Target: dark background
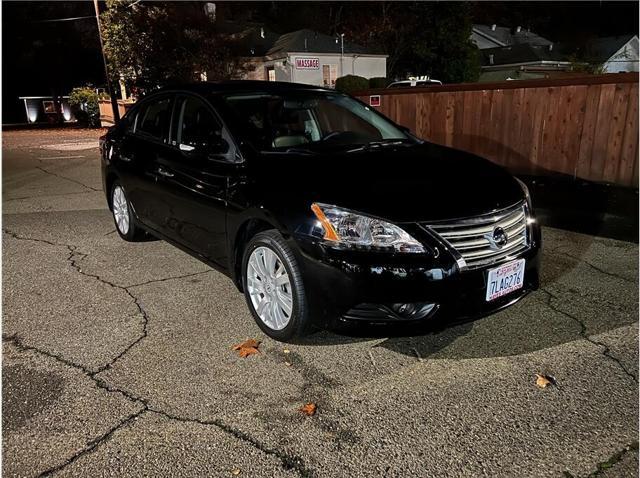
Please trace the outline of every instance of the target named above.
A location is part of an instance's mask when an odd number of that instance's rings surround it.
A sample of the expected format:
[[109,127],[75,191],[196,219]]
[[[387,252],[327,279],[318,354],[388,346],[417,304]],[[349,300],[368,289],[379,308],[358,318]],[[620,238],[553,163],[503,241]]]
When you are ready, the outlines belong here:
[[[14,2],[6,1],[2,3],[3,67],[3,124],[24,121],[24,106],[17,96],[65,95],[74,87],[89,84],[104,87],[104,74],[97,33],[95,18],[87,18],[69,21],[48,21],[62,18],[94,16],[93,2]],[[472,2],[470,6],[474,23],[497,24],[503,26],[522,26],[556,42],[569,42],[578,44],[594,37],[638,32],[638,2]],[[263,22],[272,30],[279,33],[307,28],[330,34],[336,33],[345,17],[358,14],[358,10],[368,8],[367,2],[215,2],[220,12],[229,19]]]

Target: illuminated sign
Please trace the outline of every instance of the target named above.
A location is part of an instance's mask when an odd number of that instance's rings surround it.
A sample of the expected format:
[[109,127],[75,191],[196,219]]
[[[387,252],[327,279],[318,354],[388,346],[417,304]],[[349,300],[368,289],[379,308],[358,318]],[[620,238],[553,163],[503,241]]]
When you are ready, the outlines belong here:
[[319,69],[319,58],[295,58],[295,69],[308,69],[315,70]]

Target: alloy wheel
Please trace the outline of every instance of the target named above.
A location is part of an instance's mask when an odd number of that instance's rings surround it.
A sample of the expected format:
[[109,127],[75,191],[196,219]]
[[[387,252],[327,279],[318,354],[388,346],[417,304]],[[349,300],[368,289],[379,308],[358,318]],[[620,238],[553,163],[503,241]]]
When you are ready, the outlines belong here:
[[284,265],[276,253],[267,247],[261,246],[253,250],[248,260],[246,274],[248,292],[254,309],[259,317],[266,326],[274,330],[283,330],[290,321],[293,308],[293,297],[290,278]]
[[130,219],[128,205],[124,191],[120,185],[116,185],[113,191],[112,203],[113,207],[113,213],[117,227],[121,234],[126,235],[129,231],[130,224]]

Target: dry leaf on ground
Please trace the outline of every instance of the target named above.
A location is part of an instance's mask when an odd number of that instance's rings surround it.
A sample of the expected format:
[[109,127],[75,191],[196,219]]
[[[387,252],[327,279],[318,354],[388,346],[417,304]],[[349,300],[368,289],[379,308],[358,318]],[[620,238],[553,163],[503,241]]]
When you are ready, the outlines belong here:
[[312,416],[316,413],[317,407],[318,406],[314,403],[311,402],[306,404],[299,409],[302,413],[308,416]]
[[241,473],[241,470],[237,468],[236,468],[231,471],[232,475],[237,476]]
[[538,374],[536,374],[536,386],[540,388],[545,388],[555,382],[553,378],[549,376]]
[[259,353],[258,348],[261,342],[254,339],[249,339],[234,346],[232,349],[239,352],[239,356],[243,358],[247,357],[247,356]]

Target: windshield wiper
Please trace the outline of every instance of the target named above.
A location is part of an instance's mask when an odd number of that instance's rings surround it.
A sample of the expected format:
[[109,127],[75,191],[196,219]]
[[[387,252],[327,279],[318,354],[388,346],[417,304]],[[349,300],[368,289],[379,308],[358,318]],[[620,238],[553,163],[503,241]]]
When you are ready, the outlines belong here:
[[352,152],[375,149],[386,146],[401,145],[409,145],[413,143],[405,139],[398,139],[389,139],[378,141],[373,141],[366,144],[360,145],[353,149],[348,150],[347,152]]

